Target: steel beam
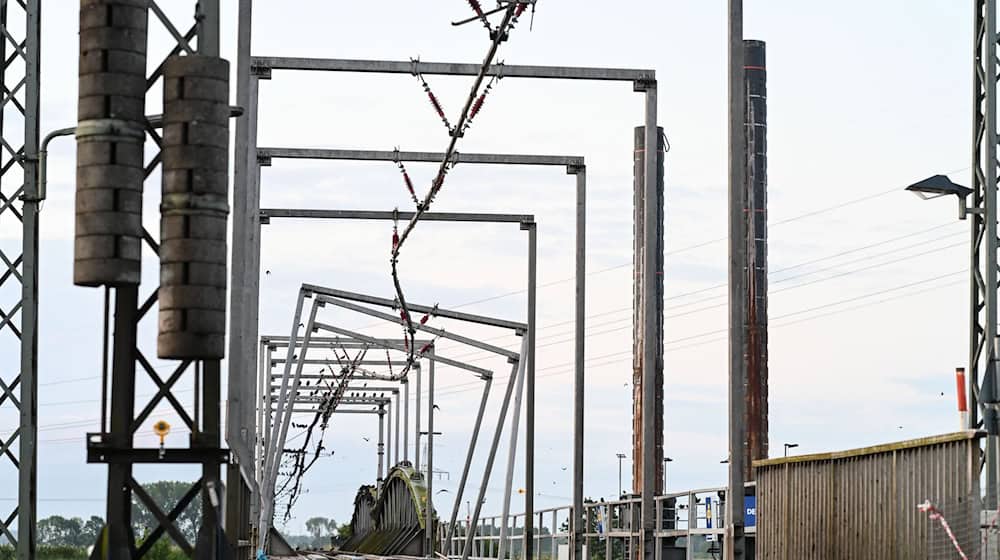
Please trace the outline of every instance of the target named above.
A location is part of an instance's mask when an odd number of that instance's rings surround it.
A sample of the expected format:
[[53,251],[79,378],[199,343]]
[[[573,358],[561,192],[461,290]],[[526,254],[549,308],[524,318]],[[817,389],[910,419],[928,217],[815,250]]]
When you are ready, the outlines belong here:
[[[299,159],[322,160],[366,161],[428,163],[440,163],[444,157],[444,153],[432,152],[396,151],[343,149],[260,147],[257,151],[258,158],[266,165],[273,159]],[[520,154],[456,153],[451,160],[453,164],[517,165],[536,166],[559,166],[584,165],[584,157],[575,156],[539,155]]]
[[[443,330],[416,323],[413,327],[419,331],[429,333],[437,337],[458,342],[465,345],[512,359],[518,358],[518,354],[509,350]],[[398,317],[357,305],[335,298],[324,296],[317,297],[332,305],[385,320],[392,323],[399,323]]]
[[[411,74],[465,76],[477,76],[481,68],[480,64],[363,60],[280,57],[253,57],[253,66],[263,71],[276,70],[289,70],[395,74]],[[655,79],[655,71],[646,69],[628,69],[494,64],[489,67],[487,76],[501,76],[505,78],[565,79],[574,80],[617,81],[630,82]]]
[[[416,212],[398,211],[368,211],[346,210],[300,209],[278,208],[268,208],[260,210],[261,219],[288,218],[313,219],[341,219],[393,221],[398,220],[411,220]],[[442,213],[428,212],[421,215],[421,221],[480,223],[525,223],[534,221],[534,217],[530,215],[472,213]]]
[[[416,313],[428,313],[432,311],[438,317],[503,328],[522,332],[529,328],[527,324],[514,321],[503,320],[485,316],[449,310],[444,308],[413,304],[407,304],[410,311]],[[352,301],[360,302],[388,308],[397,308],[394,300],[309,284],[303,284],[302,289],[312,293]]]

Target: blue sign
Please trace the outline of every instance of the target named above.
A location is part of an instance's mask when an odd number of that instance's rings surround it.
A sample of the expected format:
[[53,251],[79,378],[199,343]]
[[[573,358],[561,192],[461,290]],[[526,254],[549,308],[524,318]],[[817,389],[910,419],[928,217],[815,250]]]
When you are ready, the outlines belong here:
[[744,496],[744,521],[745,527],[755,527],[756,523],[756,496]]
[[712,528],[713,524],[712,506],[712,502],[711,497],[706,497],[705,501],[706,509],[706,528]]

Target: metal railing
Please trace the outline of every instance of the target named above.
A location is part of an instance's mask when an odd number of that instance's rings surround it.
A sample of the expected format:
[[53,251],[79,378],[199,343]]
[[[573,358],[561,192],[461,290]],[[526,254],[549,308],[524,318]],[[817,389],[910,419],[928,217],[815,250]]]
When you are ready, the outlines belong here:
[[[725,487],[715,487],[667,494],[655,498],[655,531],[657,560],[721,558],[721,541],[725,528],[723,515]],[[641,499],[637,495],[612,501],[586,502],[585,507],[587,521],[583,536],[585,560],[635,560],[641,533],[640,513]],[[467,521],[459,521],[450,542],[444,542],[447,529],[443,524],[439,531],[439,548],[450,558],[460,559],[467,544],[470,548],[468,555],[469,560],[500,560],[502,520],[500,516],[482,517],[471,533]],[[533,560],[569,560],[571,530],[569,526],[572,510],[571,505],[538,510],[534,513]],[[509,515],[502,560],[525,560],[524,514]],[[753,536],[755,527],[747,527],[747,534]]]

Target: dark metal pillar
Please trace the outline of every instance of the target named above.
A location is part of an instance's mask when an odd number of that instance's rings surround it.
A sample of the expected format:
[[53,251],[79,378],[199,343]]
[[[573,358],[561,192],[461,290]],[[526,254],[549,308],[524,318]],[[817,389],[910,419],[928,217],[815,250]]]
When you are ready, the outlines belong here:
[[[107,440],[111,446],[121,449],[133,447],[133,435],[131,427],[135,395],[135,375],[138,286],[127,286],[115,289],[114,344],[112,357],[111,384],[110,431]],[[134,537],[131,526],[131,491],[132,464],[128,462],[117,462],[108,464],[107,510],[106,525],[108,546],[102,559],[131,558],[134,545]]]
[[742,0],[728,0],[728,92],[729,144],[728,155],[729,177],[728,181],[729,249],[729,299],[728,446],[729,450],[728,487],[725,505],[725,524],[724,557],[728,560],[738,560],[745,557],[744,519],[743,497],[744,491],[744,465],[746,434],[745,414],[746,376],[746,233],[745,202],[746,184],[746,157],[745,134],[746,87],[744,82],[743,9]]
[[767,115],[765,42],[747,39],[744,43],[744,69],[747,98],[746,122],[747,174],[746,205],[747,227],[747,312],[746,323],[747,365],[746,424],[747,428],[746,455],[744,459],[744,479],[754,480],[752,461],[768,458],[768,358],[767,207]]

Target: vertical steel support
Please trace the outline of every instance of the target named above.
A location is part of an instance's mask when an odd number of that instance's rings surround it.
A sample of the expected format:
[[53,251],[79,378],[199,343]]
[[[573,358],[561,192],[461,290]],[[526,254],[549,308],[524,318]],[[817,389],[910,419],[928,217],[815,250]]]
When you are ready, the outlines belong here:
[[425,556],[432,559],[435,555],[434,547],[433,506],[433,481],[434,469],[433,465],[434,447],[434,415],[435,397],[434,393],[435,371],[434,347],[432,345],[429,352],[428,383],[428,421],[427,440],[428,444],[427,455],[427,470],[426,489],[427,493],[425,513],[425,533],[426,539]]
[[402,380],[404,395],[404,406],[403,439],[403,461],[409,461],[409,419],[410,415],[409,410],[409,403],[410,399],[409,392],[409,380],[408,377]]
[[[657,428],[658,393],[657,389],[658,379],[661,386],[659,394],[662,401],[662,348],[660,330],[662,323],[662,293],[654,289],[662,279],[662,251],[656,248],[662,247],[661,200],[657,194],[658,176],[658,158],[645,157],[643,173],[644,187],[642,210],[642,221],[641,281],[642,287],[641,332],[637,333],[642,339],[641,393],[642,397],[641,416],[641,457],[632,458],[641,460],[640,557],[644,560],[654,560],[656,553],[654,498],[659,482],[658,472],[657,443],[663,439]],[[657,124],[657,89],[655,81],[636,83],[635,90],[645,92],[644,154],[657,153],[660,136]]]
[[399,449],[400,443],[400,417],[402,414],[402,409],[400,406],[400,395],[398,391],[395,394],[395,422],[394,431],[395,433],[393,446],[394,454],[394,458],[393,460],[394,464],[398,464],[400,460],[400,453]]
[[747,104],[745,116],[746,180],[745,198],[746,206],[747,296],[746,339],[747,349],[747,366],[746,422],[747,440],[745,445],[744,476],[746,480],[754,480],[752,464],[755,459],[768,459],[768,358],[767,207],[767,115],[765,42],[747,39],[744,43],[744,76]]
[[522,359],[526,359],[526,389],[525,486],[525,524],[524,528],[525,544],[525,560],[534,560],[534,504],[535,482],[534,478],[535,444],[535,370],[537,286],[537,223],[522,224],[522,229],[528,229],[529,235],[528,308],[526,350],[521,353]]
[[[264,485],[260,490],[261,500],[261,513],[258,525],[258,549],[265,549],[274,514],[274,496],[277,474],[294,406],[294,396],[298,393],[304,361],[309,347],[318,308],[322,306],[322,302],[314,300],[297,359],[295,353],[303,303],[306,293],[300,290],[292,325],[281,388],[277,404],[269,448],[266,454]],[[294,360],[296,368],[290,389],[288,383],[291,365]]]
[[386,407],[386,430],[385,447],[386,467],[387,471],[391,469],[393,445],[392,438],[392,433],[393,411],[391,404]]
[[249,373],[254,370],[257,359],[257,315],[259,288],[259,208],[259,194],[255,188],[256,160],[256,92],[251,83],[250,60],[251,54],[252,0],[239,0],[238,11],[236,82],[236,104],[244,109],[244,114],[237,118],[235,129],[231,273],[230,280],[230,327],[226,421],[226,440],[236,456],[227,468],[226,507],[226,528],[234,546],[241,540],[252,541],[251,529],[245,521],[259,516],[259,489],[256,484],[248,484],[240,474],[250,472],[251,465],[256,465],[255,446],[250,437],[257,432],[252,403],[256,401]]
[[[131,426],[135,395],[135,375],[138,286],[121,286],[115,290],[114,342],[112,361],[112,380],[109,443],[119,449],[133,447],[133,435]],[[130,558],[135,543],[131,527],[131,493],[132,463],[110,463],[108,467],[107,508],[106,526],[107,548],[103,559]]]
[[743,55],[743,11],[742,0],[728,0],[728,63],[729,173],[728,186],[729,228],[729,378],[728,393],[729,405],[728,422],[729,442],[728,487],[725,510],[725,527],[724,552],[726,560],[737,560],[745,557],[744,520],[743,496],[744,492],[744,448],[746,439],[745,410],[746,356],[745,333],[746,305],[746,245],[745,190],[746,152],[744,127],[746,103]]
[[508,534],[508,521],[512,488],[519,431],[519,422],[524,381],[524,367],[525,363],[522,359],[518,364],[517,370],[518,382],[515,391],[515,396],[508,451],[508,458],[501,515],[501,522],[498,558],[503,559],[507,551],[506,541]]
[[[470,531],[466,539],[462,554],[462,560],[468,560],[471,551],[474,544],[475,531],[471,528],[478,527],[482,507],[494,464],[497,450],[502,434],[504,424],[506,420],[511,398],[520,370],[518,364],[514,364],[505,391],[498,416],[498,420],[487,458],[483,476],[472,515],[467,522]],[[529,346],[530,342],[526,339],[522,344],[521,356],[525,355],[525,346]],[[529,537],[525,531],[525,544],[529,543]],[[531,558],[526,553],[524,559]],[[530,524],[526,522],[526,527]]]
[[420,429],[421,421],[421,372],[420,363],[415,363],[412,369],[416,372],[415,401],[415,418],[414,439],[415,443],[414,450],[414,467],[419,472],[421,468],[420,461]]
[[[195,547],[195,557],[213,560],[229,556],[223,549],[232,545],[225,541],[221,514],[224,497],[219,482],[221,478],[221,464],[216,460],[207,460],[202,463],[202,520]],[[220,406],[221,398],[221,362],[217,359],[203,361],[203,375],[201,393],[201,425],[197,437],[192,436],[191,446],[207,449],[219,449],[222,443]],[[221,22],[219,0],[198,0],[195,7],[196,34],[198,39],[197,54],[203,56],[220,57],[220,30]],[[241,391],[245,393],[244,387],[248,386],[251,395],[254,389],[250,376],[244,375],[240,385]],[[250,452],[244,433],[243,444],[236,447],[246,453]],[[235,499],[239,503],[245,495],[244,489],[240,487]],[[237,531],[233,538],[248,531]],[[249,350],[255,350],[255,338]],[[250,410],[250,419],[254,418]],[[249,467],[252,463],[244,463]]]
[[[996,210],[997,168],[997,66],[996,52],[997,28],[996,0],[974,0],[975,14],[974,26],[973,175],[973,208],[978,212],[971,212],[970,347],[969,380],[973,401],[969,421],[974,428],[977,423],[978,404],[991,405],[998,401],[995,373],[996,356],[994,352],[994,342],[997,332],[997,214]],[[986,444],[986,509],[998,508],[997,481],[997,438],[998,430],[996,409],[986,405],[983,410],[983,425],[989,434]],[[982,374],[982,385],[978,380]]]
[[[453,507],[446,538],[446,542],[451,544],[454,549],[453,539],[459,510],[464,494],[472,461],[477,443],[488,400],[489,394],[492,384],[492,377],[485,380],[482,396],[476,419],[474,423],[466,458],[459,484],[456,490]],[[453,555],[458,551],[452,551]]]
[[[40,68],[40,0],[30,0],[24,4],[26,23],[23,55],[25,67],[24,85],[25,89],[22,163],[24,186],[22,212],[23,236],[20,395],[19,441],[18,526],[17,555],[19,560],[34,559],[36,544],[37,502],[37,419],[38,325],[39,193],[38,175]],[[16,84],[11,89],[4,74],[4,87],[9,91],[16,91]]]
[[0,512],[0,537],[6,538],[15,549],[18,560],[34,559],[36,546],[37,466],[37,363],[39,224],[39,179],[38,175],[39,133],[40,0],[9,2],[0,0],[0,25],[6,35],[0,50],[4,63],[0,71],[0,106],[7,107],[0,116],[0,136],[5,146],[0,169],[0,221],[21,222],[21,253],[6,254],[0,248],[0,287],[10,281],[12,285],[0,303],[0,336],[19,348],[19,353],[4,357],[4,369],[0,374],[0,410],[18,418],[17,428],[0,440],[0,449],[4,450],[0,463],[16,472],[17,498],[12,510]]
[[[573,507],[571,519],[572,560],[582,560],[583,540],[586,524],[583,505],[584,461],[585,364],[586,258],[586,167],[581,165],[568,167],[567,172],[575,175],[576,179],[575,299],[574,372],[574,445],[573,474]],[[519,399],[515,409],[515,415],[519,409]],[[518,400],[521,395],[518,389]]]
[[384,473],[384,440],[385,418],[386,413],[384,404],[380,404],[378,414],[379,429],[378,430],[377,453],[377,483],[376,487],[380,497],[383,491]]

